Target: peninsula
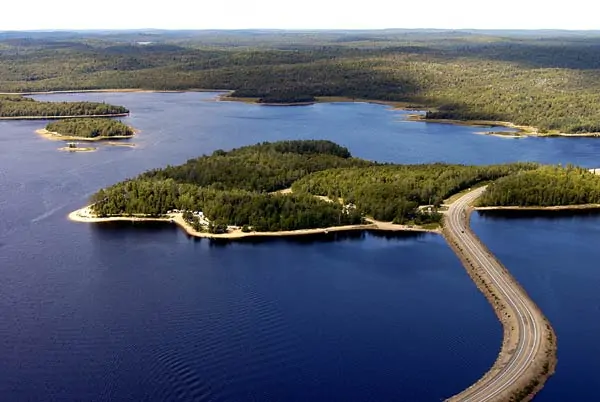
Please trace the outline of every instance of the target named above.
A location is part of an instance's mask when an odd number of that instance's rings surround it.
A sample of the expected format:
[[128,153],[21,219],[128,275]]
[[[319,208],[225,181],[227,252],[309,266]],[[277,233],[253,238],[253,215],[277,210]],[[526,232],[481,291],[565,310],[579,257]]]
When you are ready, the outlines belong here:
[[471,166],[440,164],[418,165],[400,165],[382,164],[352,157],[347,149],[330,141],[288,141],[258,144],[228,151],[217,150],[211,155],[193,159],[184,164],[146,172],[137,177],[101,190],[92,196],[90,206],[71,215],[73,219],[85,221],[159,219],[181,223],[185,221],[194,230],[186,230],[191,234],[212,237],[229,234],[234,237],[276,233],[297,234],[337,230],[341,227],[352,230],[386,228],[393,230],[412,228],[437,229],[442,218],[440,211],[443,200],[482,181],[490,181],[525,170],[538,168],[536,164],[517,164],[485,166]]
[[90,206],[71,214],[71,219],[90,222],[114,220],[165,220],[180,224],[189,234],[204,237],[231,237],[304,234],[345,229],[437,230],[448,207],[464,191],[481,184],[490,183],[475,206],[490,208],[582,208],[600,204],[600,177],[587,170],[573,166],[543,166],[533,163],[480,166],[453,165],[440,163],[417,165],[382,164],[353,157],[346,148],[328,141],[308,140],[256,144],[228,151],[218,150],[212,154],[193,159],[182,165],[148,171],[134,178],[100,190],[90,198]]
[[78,117],[120,117],[129,115],[129,110],[122,106],[116,106],[104,103],[92,102],[46,102],[38,101],[24,96],[14,95],[0,95],[0,119],[9,120],[30,120],[53,119],[60,119]]
[[72,141],[94,141],[124,139],[132,138],[135,134],[134,129],[119,121],[110,119],[90,118],[78,118],[74,119],[64,119],[48,123],[45,128],[37,131],[40,134],[52,139]]
[[410,165],[385,164],[354,158],[346,148],[328,141],[311,140],[262,143],[229,151],[217,150],[212,154],[193,159],[182,165],[153,170],[99,191],[90,198],[91,204],[70,214],[69,218],[76,221],[95,223],[114,221],[160,221],[178,224],[191,236],[234,239],[252,236],[293,236],[356,230],[415,230],[441,232],[462,261],[469,274],[490,302],[504,328],[504,339],[497,361],[478,382],[449,400],[454,401],[515,401],[530,400],[554,371],[556,363],[556,337],[548,320],[517,282],[469,228],[469,216],[475,206],[519,207],[546,206],[580,208],[584,205],[600,204],[600,176],[591,171],[573,166],[544,166],[532,163],[479,166],[436,164]]

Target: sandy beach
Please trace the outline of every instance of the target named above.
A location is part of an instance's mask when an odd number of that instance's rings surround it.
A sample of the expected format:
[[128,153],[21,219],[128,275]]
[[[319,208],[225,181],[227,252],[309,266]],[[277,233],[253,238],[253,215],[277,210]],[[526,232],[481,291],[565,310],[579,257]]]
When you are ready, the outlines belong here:
[[88,142],[101,141],[111,140],[126,139],[130,139],[137,135],[138,131],[134,130],[134,134],[126,136],[116,136],[104,137],[102,136],[90,138],[73,136],[67,136],[56,132],[52,132],[45,129],[39,129],[34,131],[39,135],[47,139],[53,140],[66,141],[84,141]]
[[[407,116],[407,121],[446,124],[482,127],[490,127],[497,126],[510,128],[516,130],[515,136],[524,137],[522,136],[543,137],[600,137],[600,132],[573,133],[551,132],[542,132],[538,127],[523,125],[518,125],[511,122],[500,121],[476,120],[433,119],[427,119],[425,115],[416,114]],[[489,134],[485,132],[479,132],[476,134],[481,134],[502,136],[506,135],[494,133]]]
[[131,222],[166,222],[175,223],[185,231],[188,235],[196,237],[219,239],[238,239],[252,237],[282,237],[324,234],[338,232],[369,230],[389,232],[402,231],[441,233],[440,229],[428,229],[415,226],[404,225],[400,225],[372,220],[367,220],[368,223],[360,225],[349,225],[320,228],[271,232],[243,232],[241,229],[231,230],[227,233],[221,234],[215,234],[197,231],[183,219],[183,213],[173,213],[160,217],[149,217],[141,215],[133,216],[123,216],[101,217],[95,216],[91,210],[90,205],[69,213],[68,218],[73,221],[87,223],[96,223],[120,221]]

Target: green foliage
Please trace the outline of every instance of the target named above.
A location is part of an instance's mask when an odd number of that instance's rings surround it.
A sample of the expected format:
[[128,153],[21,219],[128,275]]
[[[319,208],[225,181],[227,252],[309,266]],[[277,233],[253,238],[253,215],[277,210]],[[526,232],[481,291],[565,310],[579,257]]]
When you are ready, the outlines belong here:
[[[188,161],[185,165],[146,172],[136,179],[119,183],[95,194],[92,198],[94,212],[101,216],[142,214],[160,216],[173,209],[189,211],[202,211],[212,223],[207,229],[213,233],[222,232],[227,223],[263,231],[290,230],[360,223],[362,219],[359,213],[352,211],[345,211],[341,205],[329,203],[309,195],[288,195],[267,193],[289,187],[293,181],[311,172],[342,166],[369,166],[370,162],[352,158],[347,149],[328,141],[283,141],[274,143],[263,143],[226,152],[221,150],[214,152],[212,156],[205,156]],[[186,212],[184,218],[196,228],[200,224],[191,213]]]
[[[199,220],[191,211],[202,211],[210,221],[207,230],[212,233],[223,233],[227,225],[242,226],[243,230],[272,231],[304,229],[362,223],[363,215],[367,214],[379,220],[393,221],[397,223],[428,224],[441,221],[441,216],[436,209],[444,198],[482,181],[493,180],[522,170],[537,168],[536,164],[516,164],[483,167],[439,164],[427,165],[384,165],[353,158],[347,149],[328,141],[284,141],[273,143],[263,143],[229,151],[217,150],[212,155],[193,159],[182,165],[147,172],[134,179],[118,183],[93,195],[91,199],[93,211],[100,216],[143,214],[153,216],[161,216],[174,209],[186,211],[182,216],[197,230],[204,230]],[[273,193],[290,186],[294,189],[292,194]],[[314,195],[324,195],[341,202],[330,202]],[[433,206],[422,209],[417,208],[424,204]]]
[[[327,170],[307,175],[293,184],[293,193],[305,193],[324,196],[334,199],[342,199],[344,204],[354,204],[358,210],[378,220],[405,223],[411,221],[418,224],[438,221],[442,218],[435,210],[444,199],[477,183],[496,179],[522,170],[536,168],[536,164],[517,164],[486,166],[472,166],[436,164],[426,165],[387,165]],[[433,205],[432,214],[418,209],[419,205]]]
[[316,102],[315,96],[298,93],[291,91],[285,92],[272,92],[258,99],[258,103],[277,104],[286,104],[305,103]]
[[183,165],[150,171],[141,176],[146,179],[159,180],[173,179],[178,182],[210,187],[223,190],[234,189],[244,189],[249,191],[266,192],[272,192],[287,188],[297,179],[309,173],[336,167],[367,166],[373,163],[351,157],[347,149],[329,141],[283,141],[274,143],[264,143],[249,147],[245,147],[227,152],[221,150],[214,152],[212,156],[205,156],[190,160]]
[[600,203],[600,176],[594,174],[585,169],[572,166],[563,167],[557,166],[544,166],[535,170],[525,171],[500,179],[489,185],[477,204],[481,206],[547,206],[570,205]]
[[30,98],[19,96],[0,96],[0,117],[50,117],[73,116],[96,116],[129,113],[127,109],[121,106],[116,106],[104,103],[88,102],[46,102],[36,101]]
[[55,132],[67,136],[72,136],[89,138],[104,137],[111,137],[130,136],[134,134],[134,130],[120,121],[103,118],[80,118],[78,119],[66,119],[60,120],[47,124],[46,129],[51,132]]
[[[499,33],[387,31],[369,32],[274,33],[256,32],[202,32],[100,35],[70,33],[62,37],[47,33],[7,34],[0,38],[0,90],[11,92],[82,89],[135,88],[163,90],[168,89],[214,88],[235,90],[235,96],[259,98],[262,102],[275,103],[305,102],[319,96],[338,96],[412,102],[433,108],[429,118],[499,120],[534,126],[547,131],[579,132],[600,131],[600,57],[598,36],[561,33],[565,37],[555,37],[556,33]],[[84,112],[48,110],[23,110],[13,101],[1,101],[0,116],[49,115],[80,115]],[[145,40],[153,43],[145,46],[129,44]]]
[[92,198],[94,212],[100,216],[143,214],[153,216],[160,216],[173,209],[196,211],[203,211],[213,224],[207,229],[213,233],[221,232],[225,223],[240,226],[246,225],[258,231],[270,231],[291,230],[361,223],[361,216],[356,212],[346,213],[339,204],[329,203],[307,195],[282,195],[252,192],[243,190],[217,190],[194,185],[177,183],[173,180],[148,180],[138,179],[120,183],[98,192]]

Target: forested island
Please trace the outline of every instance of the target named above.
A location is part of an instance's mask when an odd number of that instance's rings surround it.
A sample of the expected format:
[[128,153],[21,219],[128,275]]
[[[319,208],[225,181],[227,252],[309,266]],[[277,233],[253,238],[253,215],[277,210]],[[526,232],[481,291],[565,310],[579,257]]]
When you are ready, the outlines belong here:
[[52,119],[69,117],[90,116],[124,116],[128,114],[129,110],[122,106],[117,106],[104,103],[92,102],[47,102],[37,101],[31,98],[15,95],[0,95],[0,118],[11,119],[31,119],[35,118]]
[[[183,90],[206,88],[233,90],[236,97],[247,97],[269,104],[309,103],[322,97],[404,102],[430,110],[426,118],[466,121],[476,120],[510,122],[522,126],[530,126],[530,132],[544,134],[600,132],[600,35],[596,32],[533,32],[392,30],[372,31],[324,31],[307,33],[250,31],[192,31],[152,32],[137,31],[114,33],[110,35],[68,32],[58,33],[23,32],[0,34],[0,91],[13,92],[134,88],[153,90]],[[4,100],[0,109],[0,116],[54,116],[122,113],[126,111],[103,105],[38,105],[26,100],[20,105]]]
[[120,121],[111,119],[97,118],[77,118],[73,119],[64,119],[48,123],[45,129],[46,132],[55,135],[72,139],[90,140],[131,138],[135,133],[133,129]]
[[[572,182],[573,186],[557,185],[553,187],[556,195],[550,202],[570,205],[600,199],[600,177],[575,167],[561,168],[528,163],[481,166],[452,165],[440,163],[416,165],[385,164],[354,158],[346,148],[328,141],[308,140],[256,144],[228,151],[218,150],[211,154],[192,159],[182,165],[152,170],[99,191],[90,198],[91,204],[76,220],[101,221],[121,217],[167,220],[177,220],[199,233],[222,234],[234,231],[241,233],[271,233],[333,228],[369,229],[378,223],[386,222],[378,228],[399,226],[395,229],[423,226],[428,228],[441,222],[447,198],[477,185],[491,183],[482,199],[482,205],[504,205],[497,195],[506,193],[507,187],[523,188],[527,187],[538,188],[559,179],[561,183]],[[508,202],[526,204],[525,189]],[[595,187],[595,192],[583,198],[573,190],[577,188],[587,191]],[[538,177],[547,179],[539,185],[535,184]],[[578,176],[587,186],[579,187]]]

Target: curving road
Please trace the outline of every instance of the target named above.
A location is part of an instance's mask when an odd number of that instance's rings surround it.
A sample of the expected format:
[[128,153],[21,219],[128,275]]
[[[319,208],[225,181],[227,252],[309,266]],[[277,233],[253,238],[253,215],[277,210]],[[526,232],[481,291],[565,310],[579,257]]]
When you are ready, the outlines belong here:
[[469,228],[470,205],[486,190],[484,186],[466,194],[451,205],[444,219],[444,235],[461,260],[480,289],[490,301],[504,328],[504,338],[502,348],[496,361],[490,370],[476,383],[467,389],[449,399],[449,401],[474,402],[520,400],[529,400],[553,371],[555,363],[555,338],[551,327],[539,309],[517,282]]

